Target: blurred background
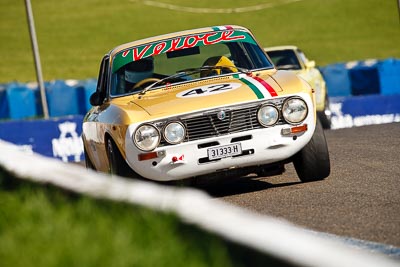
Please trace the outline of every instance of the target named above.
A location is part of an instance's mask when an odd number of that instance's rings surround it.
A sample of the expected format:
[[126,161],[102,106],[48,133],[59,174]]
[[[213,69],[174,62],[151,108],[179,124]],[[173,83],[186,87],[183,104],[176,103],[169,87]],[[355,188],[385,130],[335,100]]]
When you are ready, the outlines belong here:
[[[129,0],[73,0],[65,1],[43,0],[33,0],[32,5],[42,65],[44,80],[49,81],[55,79],[79,79],[96,78],[100,61],[103,55],[117,45],[138,39],[165,33],[193,28],[218,25],[237,24],[251,29],[262,46],[290,44],[299,46],[309,58],[315,60],[320,67],[334,63],[370,59],[400,58],[400,30],[397,0],[331,0],[327,1],[317,0],[258,0],[214,1],[210,0],[196,1],[174,0],[151,1]],[[2,58],[0,65],[0,84],[14,81],[29,82],[36,79],[24,2],[12,0],[0,0],[0,47]]]

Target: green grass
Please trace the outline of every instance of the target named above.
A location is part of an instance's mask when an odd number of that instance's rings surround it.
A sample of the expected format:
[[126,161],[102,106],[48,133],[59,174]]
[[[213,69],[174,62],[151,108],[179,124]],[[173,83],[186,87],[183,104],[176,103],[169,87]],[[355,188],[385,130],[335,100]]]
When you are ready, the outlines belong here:
[[111,266],[115,267],[124,266],[169,266],[173,267],[222,266],[293,266],[267,255],[228,241],[191,225],[185,224],[174,214],[154,211],[143,207],[90,198],[64,191],[48,185],[41,185],[25,182],[14,177],[0,168],[0,266],[25,267],[81,266],[90,267]]
[[221,241],[214,236],[205,234],[180,223],[177,217],[171,214],[161,214],[148,209],[103,201],[95,201],[85,197],[71,195],[53,188],[30,185],[25,184],[6,188],[3,183],[0,194],[0,266],[7,266],[156,266],[233,266]]
[[[310,58],[316,60],[319,65],[372,58],[381,59],[392,57],[400,58],[400,30],[398,9],[396,0],[304,0],[246,13],[216,14],[193,13],[177,11],[145,5],[143,0],[74,0],[64,1],[42,0],[32,2],[43,72],[45,80],[60,79],[83,79],[97,77],[100,59],[104,54],[117,45],[137,39],[174,31],[198,27],[229,24],[243,25],[251,29],[263,46],[294,44],[300,46]],[[2,59],[0,65],[0,82],[9,82],[14,80],[23,82],[36,80],[24,5],[24,1],[2,0],[0,4],[0,49]],[[207,0],[201,1],[163,0],[162,3],[168,3],[180,6],[200,8],[227,8],[253,6],[262,3],[278,3],[282,0],[240,0],[232,2],[227,0],[217,1]]]

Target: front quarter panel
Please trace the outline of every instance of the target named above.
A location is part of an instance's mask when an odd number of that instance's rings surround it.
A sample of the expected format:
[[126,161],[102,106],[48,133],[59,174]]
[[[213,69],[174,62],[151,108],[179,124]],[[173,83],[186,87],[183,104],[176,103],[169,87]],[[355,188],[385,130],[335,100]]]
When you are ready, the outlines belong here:
[[299,79],[297,75],[290,71],[278,70],[272,77],[282,89],[282,93],[278,94],[281,95],[295,94],[304,93],[309,95],[312,100],[312,107],[310,107],[310,112],[316,113],[316,107],[315,94],[312,88],[308,82],[301,78]]
[[[114,141],[122,155],[125,159],[125,137],[127,128],[132,122],[133,117],[142,118],[143,110],[125,100],[125,105],[121,105],[121,100],[113,100],[110,104],[105,104],[99,107],[94,107],[85,117],[83,125],[83,138],[85,147],[89,157],[97,170],[102,171],[108,171],[109,168],[106,149],[107,138],[110,138]],[[128,106],[129,113],[125,110]]]

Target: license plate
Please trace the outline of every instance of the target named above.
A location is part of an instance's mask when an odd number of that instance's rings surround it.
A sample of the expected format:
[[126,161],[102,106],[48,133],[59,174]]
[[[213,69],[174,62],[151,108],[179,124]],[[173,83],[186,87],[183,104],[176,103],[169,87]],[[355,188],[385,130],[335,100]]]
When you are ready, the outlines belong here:
[[210,148],[208,148],[207,153],[208,151],[208,156],[209,160],[213,160],[218,159],[229,157],[237,155],[240,155],[242,152],[241,144],[239,143],[235,143],[233,144],[227,145]]

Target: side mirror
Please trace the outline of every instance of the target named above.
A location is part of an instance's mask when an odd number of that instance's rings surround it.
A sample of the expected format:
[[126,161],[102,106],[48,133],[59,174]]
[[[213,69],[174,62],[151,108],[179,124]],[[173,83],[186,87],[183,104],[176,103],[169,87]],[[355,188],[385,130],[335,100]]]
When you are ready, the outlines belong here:
[[91,95],[89,101],[90,99],[90,104],[93,106],[98,106],[102,104],[103,100],[101,97],[100,93],[97,91],[95,92]]
[[314,68],[316,65],[315,61],[309,61],[306,63],[306,67],[309,68]]

